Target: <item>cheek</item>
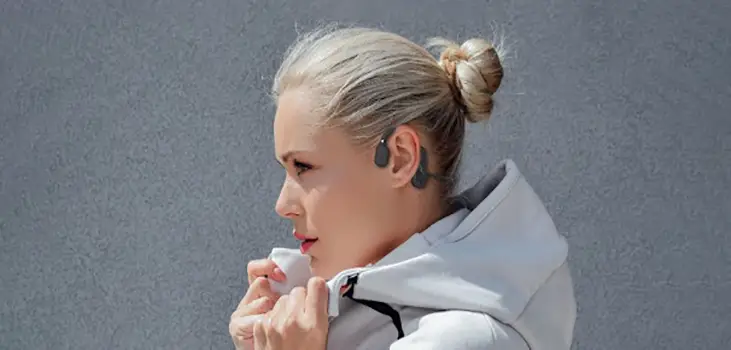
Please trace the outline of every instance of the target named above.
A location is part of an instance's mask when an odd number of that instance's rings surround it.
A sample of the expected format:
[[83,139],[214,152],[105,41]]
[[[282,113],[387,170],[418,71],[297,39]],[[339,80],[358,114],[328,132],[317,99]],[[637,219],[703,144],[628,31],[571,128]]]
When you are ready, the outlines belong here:
[[372,188],[374,184],[368,182],[367,178],[356,175],[351,176],[331,176],[330,181],[322,183],[308,193],[306,201],[307,218],[320,235],[335,236],[347,236],[356,229],[353,225],[348,223],[359,222],[361,217],[367,217],[371,216],[370,210],[373,206],[372,191],[366,190]]
[[365,173],[357,174],[353,173],[339,178],[332,178],[332,182],[324,183],[314,189],[307,195],[306,206],[308,226],[315,231],[322,240],[322,249],[315,252],[321,262],[327,264],[329,268],[340,270],[363,263],[378,245],[377,233],[379,229],[379,207],[383,205],[378,199],[383,197],[379,195],[377,178]]

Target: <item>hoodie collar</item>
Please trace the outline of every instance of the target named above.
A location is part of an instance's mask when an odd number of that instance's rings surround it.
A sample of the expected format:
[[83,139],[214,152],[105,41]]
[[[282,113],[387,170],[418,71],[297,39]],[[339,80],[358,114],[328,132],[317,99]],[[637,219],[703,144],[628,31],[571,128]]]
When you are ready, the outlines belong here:
[[423,253],[436,243],[440,241],[451,232],[458,227],[461,222],[469,213],[468,209],[461,208],[431,225],[424,231],[413,235],[405,242],[392,251],[376,263],[370,266],[379,267],[403,261],[417,256]]

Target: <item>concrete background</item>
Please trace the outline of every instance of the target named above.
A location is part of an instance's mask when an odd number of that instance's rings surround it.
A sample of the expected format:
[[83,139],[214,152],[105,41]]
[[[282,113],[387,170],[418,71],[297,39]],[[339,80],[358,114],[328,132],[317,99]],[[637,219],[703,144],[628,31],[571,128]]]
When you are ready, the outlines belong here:
[[262,256],[275,244],[291,246],[287,223],[278,219],[272,209],[283,175],[273,160],[271,126],[273,108],[266,94],[283,51],[299,29],[310,29],[314,23],[336,20],[389,29],[420,42],[437,35],[463,40],[473,35],[503,32],[512,50],[495,117],[488,126],[471,126],[464,182],[471,183],[505,156],[515,160],[546,202],[561,230],[569,237],[580,312],[576,328],[575,349],[728,349],[731,345],[731,189],[731,2],[528,0],[490,1],[429,0],[203,1],[182,0],[54,1],[0,1],[0,349],[232,349],[227,332],[228,316],[245,290],[245,263]]

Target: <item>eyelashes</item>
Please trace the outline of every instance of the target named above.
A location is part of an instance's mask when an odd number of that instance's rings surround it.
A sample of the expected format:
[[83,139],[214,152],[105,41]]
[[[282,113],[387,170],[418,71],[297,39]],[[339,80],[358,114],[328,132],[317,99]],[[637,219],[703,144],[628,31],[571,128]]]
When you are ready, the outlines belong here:
[[[331,165],[325,168],[307,163],[294,159],[292,159],[292,167],[294,170],[298,182],[307,183],[307,186],[318,186],[326,184],[330,184],[331,185],[336,183],[343,179],[345,175],[345,171],[341,168]],[[312,171],[317,171],[306,177],[302,176],[306,173],[310,173]]]
[[299,176],[308,171],[312,169],[312,166],[306,163],[301,162],[294,159],[293,164],[294,165],[297,175]]

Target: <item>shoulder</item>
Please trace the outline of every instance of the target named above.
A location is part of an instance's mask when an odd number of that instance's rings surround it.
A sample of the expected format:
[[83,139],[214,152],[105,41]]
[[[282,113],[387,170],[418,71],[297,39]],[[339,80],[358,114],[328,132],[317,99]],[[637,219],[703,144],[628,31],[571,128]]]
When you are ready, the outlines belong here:
[[523,338],[512,328],[499,322],[486,314],[474,312],[454,310],[449,310],[428,314],[412,321],[405,325],[408,334],[403,338],[391,344],[390,350],[402,350],[421,349],[425,350],[448,349],[473,350],[482,349],[511,350],[529,350]]

